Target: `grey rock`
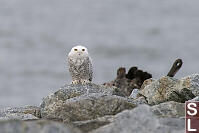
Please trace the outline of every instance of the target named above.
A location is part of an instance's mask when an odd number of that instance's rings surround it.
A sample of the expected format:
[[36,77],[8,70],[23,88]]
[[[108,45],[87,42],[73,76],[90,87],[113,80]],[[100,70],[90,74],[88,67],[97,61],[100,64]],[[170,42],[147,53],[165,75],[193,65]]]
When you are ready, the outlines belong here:
[[184,131],[185,126],[184,121],[185,123],[185,119],[181,118],[180,119],[172,118],[159,118],[160,124],[162,125],[169,126],[174,129],[176,130],[180,130],[183,129]]
[[76,127],[77,127],[82,131],[86,133],[96,129],[100,127],[108,124],[112,122],[113,122],[114,117],[113,115],[109,115],[109,116],[100,117],[95,119],[83,121],[78,121],[71,123]]
[[196,97],[188,101],[199,101],[199,96],[196,96]]
[[192,92],[195,96],[199,96],[199,74],[192,74],[192,75],[185,77],[180,80],[179,87],[183,88],[187,88],[192,91]]
[[188,86],[183,81],[183,85],[181,80],[177,80],[177,79],[165,76],[166,77],[163,77],[158,80],[153,81],[149,84],[145,86],[142,90],[139,91],[140,95],[145,96],[148,103],[148,104],[153,105],[154,105],[168,101],[174,101],[183,103],[186,101],[191,99],[195,97],[195,96],[190,89],[191,88],[187,88]]
[[169,102],[162,103],[157,105],[152,106],[151,108],[154,114],[162,117],[175,117],[177,118],[186,116],[185,115],[185,104],[183,103],[178,103],[173,101],[169,101]]
[[[76,121],[72,123],[76,126],[74,127],[76,127],[80,128],[82,131],[87,132],[94,130],[100,127],[108,124],[114,121],[115,117],[115,115],[106,115],[108,116],[99,117],[95,119],[82,121]],[[140,97],[132,101],[136,106],[143,104],[146,104],[147,103],[144,97]]]
[[135,99],[139,96],[138,95],[139,90],[138,89],[134,89],[130,95],[129,97]]
[[0,116],[0,120],[33,120],[38,119],[38,118],[31,114],[16,113],[4,113],[6,114],[1,114]]
[[133,99],[133,104],[134,102],[137,106],[141,104],[147,104],[147,102],[145,98],[146,97],[141,96],[135,99]]
[[157,80],[153,78],[151,78],[146,80],[145,80],[142,85],[140,89],[141,90],[142,90],[148,85]]
[[[183,103],[179,103],[171,101],[170,102],[162,103],[161,104],[150,107],[150,111],[154,114],[156,115],[152,117],[158,117],[160,123],[165,125],[166,126],[173,126],[174,130],[177,124],[178,125],[179,122],[183,122],[182,121],[181,119],[172,119],[175,118],[183,118],[185,114],[184,108],[184,104]],[[92,131],[103,126],[107,125],[111,123],[114,123],[116,120],[120,121],[120,120],[118,120],[118,115],[108,115],[110,116],[106,116],[98,118],[93,120],[81,121],[74,122],[73,124],[82,130],[82,131],[87,132]],[[179,126],[176,127],[182,129],[184,125],[182,123],[181,128],[179,124]],[[122,116],[121,121],[124,118]],[[123,112],[119,113],[122,114]]]
[[92,133],[147,133],[177,133],[184,132],[185,123],[183,119],[171,118],[158,118],[158,117],[154,115],[152,111],[148,105],[141,105],[136,108],[132,110],[126,110],[116,115],[115,114],[115,118],[114,122],[99,128],[91,132]]
[[11,120],[7,120],[9,121],[0,121],[0,133],[81,133],[80,131],[76,129],[71,127],[72,126],[67,126],[63,124],[56,122],[43,120],[29,121]]
[[[94,93],[86,94],[68,99],[61,95],[61,97],[55,93],[52,99],[49,98],[44,100],[42,105],[41,108],[41,114],[42,118],[46,118],[50,119],[55,118],[62,120],[65,122],[68,122],[81,121],[94,119],[108,115],[114,115],[126,109],[130,109],[135,107],[137,105],[130,99],[128,99],[123,97],[112,95],[101,93]],[[54,97],[58,97],[55,100]]]
[[31,120],[40,118],[40,108],[35,106],[28,106],[26,107],[20,107],[10,108],[6,108],[0,109],[0,120],[10,120],[8,119],[17,120]]
[[64,97],[66,97],[67,94],[68,97],[67,99],[77,96],[82,95],[80,94],[95,93],[99,93],[112,94],[114,91],[115,87],[107,87],[103,85],[99,85],[92,83],[90,83],[86,85],[77,84],[79,85],[74,85],[72,84],[68,85],[66,84],[62,87],[60,89],[57,93],[58,93],[57,95],[64,93],[65,94]]
[[84,94],[93,93],[100,93],[111,94],[113,93],[115,88],[105,87],[107,86],[92,84],[93,83],[86,85],[76,85],[70,84],[72,85],[67,85],[67,84],[60,88],[57,92],[53,93],[45,98],[44,97],[42,104],[41,102],[41,107],[43,107],[47,104],[52,103],[50,102],[55,101],[59,102],[59,100],[64,101],[71,98],[79,96]]
[[195,96],[192,92],[192,91],[187,88],[181,88],[181,90],[177,90],[172,92],[168,98],[168,101],[174,101],[184,103],[189,100],[195,97]]
[[[75,126],[76,127],[80,128],[83,131],[87,133],[87,132],[91,131],[100,127],[108,124],[112,122],[113,122],[114,118],[115,120],[115,115],[107,115],[105,116],[96,118],[96,119],[87,120],[83,121],[78,121],[72,122]],[[137,106],[141,104],[145,104],[147,103],[144,97],[140,97],[136,99],[135,99],[132,101],[130,102],[132,102]]]

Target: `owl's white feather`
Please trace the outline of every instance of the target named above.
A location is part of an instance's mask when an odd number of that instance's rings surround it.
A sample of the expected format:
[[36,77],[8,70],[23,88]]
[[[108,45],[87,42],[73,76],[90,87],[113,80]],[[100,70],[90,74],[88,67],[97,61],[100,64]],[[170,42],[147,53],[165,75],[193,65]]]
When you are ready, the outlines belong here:
[[69,72],[70,72],[72,79],[72,84],[86,84],[91,82],[92,80],[93,73],[92,69],[92,65],[91,58],[89,56],[88,49],[86,47],[82,46],[76,46],[72,48],[68,55]]

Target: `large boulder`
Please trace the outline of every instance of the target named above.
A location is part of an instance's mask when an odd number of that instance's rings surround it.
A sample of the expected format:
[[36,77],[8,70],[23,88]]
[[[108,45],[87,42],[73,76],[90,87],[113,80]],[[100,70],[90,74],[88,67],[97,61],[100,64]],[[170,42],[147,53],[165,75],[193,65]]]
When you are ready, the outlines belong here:
[[166,76],[156,80],[151,80],[150,78],[150,82],[146,81],[148,80],[144,81],[149,83],[144,83],[144,87],[142,87],[142,90],[140,90],[139,94],[145,97],[148,102],[148,104],[153,105],[168,101],[174,101],[183,103],[186,101],[191,99],[195,97],[195,96],[192,92],[192,86],[191,88],[192,82],[185,84],[186,83],[185,81],[187,80],[177,80],[177,79]]
[[114,87],[107,87],[103,85],[99,85],[91,83],[90,84],[84,85],[79,84],[75,85],[71,84],[70,85],[66,84],[63,86],[56,92],[51,95],[48,96],[44,99],[56,99],[58,98],[59,100],[63,100],[63,101],[71,98],[85,94],[92,93],[99,93],[112,94],[114,93],[116,88]]
[[67,99],[68,95],[67,94],[65,98],[64,95],[57,95],[58,93],[57,92],[52,95],[51,94],[52,99],[50,98],[44,99],[43,103],[41,105],[41,117],[50,119],[55,118],[59,119],[65,122],[70,122],[87,120],[94,119],[107,115],[114,115],[126,109],[131,109],[135,107],[137,105],[130,99],[114,95],[111,95],[103,93],[90,93]]
[[[174,125],[174,122],[183,121],[180,119],[171,119],[174,118],[184,118],[185,114],[184,108],[185,108],[184,104],[183,103],[179,103],[171,101],[170,102],[162,103],[158,105],[150,106],[152,107],[147,106],[146,108],[149,108],[149,112],[154,114],[152,116],[161,120],[160,121],[160,123],[168,121],[169,122],[173,122]],[[124,111],[116,115],[110,115],[102,117],[97,118],[92,120],[83,121],[79,121],[73,122],[74,125],[82,130],[82,131],[87,132],[92,131],[103,126],[113,123],[118,120],[118,115],[126,111]],[[142,115],[146,116],[145,115],[144,112]],[[139,106],[135,108],[140,108]],[[121,119],[126,118],[124,117],[120,119],[123,120]],[[163,118],[164,119],[161,119],[159,118]],[[127,112],[129,112],[128,110]],[[134,121],[133,123],[135,123]],[[129,126],[128,128],[130,128]],[[146,109],[145,110],[146,112]]]
[[[108,124],[112,122],[113,122],[114,118],[115,120],[115,115],[106,115],[106,116],[95,118],[97,119],[86,120],[82,121],[78,121],[72,122],[75,127],[77,127],[81,129],[83,131],[87,133],[89,131],[91,131],[100,127]],[[142,104],[147,104],[147,103],[144,97],[140,97],[136,99],[133,99],[133,101],[130,101],[137,106],[141,105]]]
[[41,120],[29,121],[11,120],[3,120],[5,121],[0,121],[0,133],[82,133],[77,129],[76,129],[70,126],[67,126],[63,124],[57,122],[51,121]]
[[184,119],[174,118],[160,118],[154,115],[151,109],[148,105],[141,105],[132,110],[126,110],[114,116],[114,118],[113,122],[109,124],[99,128],[91,132],[92,133],[147,133],[180,133],[184,132],[185,124]]

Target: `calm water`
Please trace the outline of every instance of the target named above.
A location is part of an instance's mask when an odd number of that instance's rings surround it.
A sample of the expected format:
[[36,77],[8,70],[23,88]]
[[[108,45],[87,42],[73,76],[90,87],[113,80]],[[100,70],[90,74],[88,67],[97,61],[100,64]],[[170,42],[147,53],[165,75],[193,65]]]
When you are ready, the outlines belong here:
[[177,58],[182,58],[184,62],[183,67],[176,76],[179,78],[193,73],[197,73],[199,68],[199,63],[198,59],[199,55],[199,0],[168,0],[164,1],[156,0],[77,0],[34,0],[30,1],[24,0],[0,0],[0,107],[31,105],[39,105],[42,98],[50,93],[55,91],[64,84],[71,81],[67,68],[66,57],[72,46],[79,44],[84,45],[88,48],[94,64],[94,82],[101,83],[111,80],[115,77],[117,68],[121,66],[127,67],[136,66],[153,74],[153,77],[157,78],[166,74],[173,62]]

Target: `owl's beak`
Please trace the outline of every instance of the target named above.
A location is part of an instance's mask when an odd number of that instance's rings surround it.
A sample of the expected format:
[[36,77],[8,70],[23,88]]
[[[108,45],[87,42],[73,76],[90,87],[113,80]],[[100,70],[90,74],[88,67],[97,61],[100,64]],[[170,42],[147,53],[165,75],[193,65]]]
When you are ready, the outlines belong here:
[[78,52],[79,57],[82,53],[83,52]]

